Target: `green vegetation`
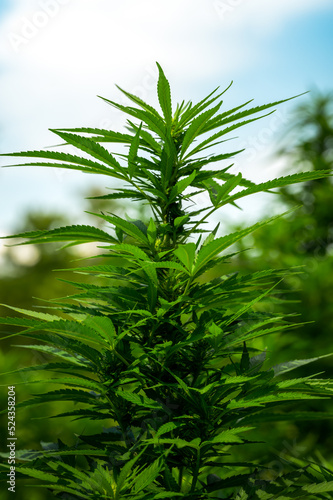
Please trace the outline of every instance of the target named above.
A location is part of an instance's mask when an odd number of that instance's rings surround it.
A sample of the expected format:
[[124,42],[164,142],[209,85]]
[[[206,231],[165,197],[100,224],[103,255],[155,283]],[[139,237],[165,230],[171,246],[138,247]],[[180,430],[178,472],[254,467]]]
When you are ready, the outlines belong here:
[[[258,184],[230,172],[231,164],[221,169],[208,168],[221,161],[228,161],[240,151],[205,154],[208,148],[220,148],[227,134],[240,127],[269,114],[281,101],[253,108],[248,107],[250,101],[230,110],[222,110],[221,92],[217,89],[197,104],[183,102],[173,109],[169,83],[159,65],[157,91],[162,114],[139,98],[120,89],[136,106],[125,106],[103,99],[131,117],[127,121],[128,133],[86,128],[52,130],[65,143],[78,149],[78,154],[50,151],[32,151],[10,154],[17,157],[33,158],[32,165],[57,167],[104,175],[118,181],[120,186],[101,198],[109,201],[126,199],[146,203],[151,211],[149,221],[129,220],[105,210],[94,215],[106,225],[70,225],[52,229],[22,232],[13,236],[31,244],[65,242],[69,247],[86,242],[99,245],[90,264],[77,265],[70,271],[81,278],[67,280],[76,290],[68,297],[50,301],[47,312],[6,306],[21,316],[1,318],[2,325],[18,328],[9,336],[23,335],[34,342],[32,348],[52,356],[51,361],[22,369],[18,373],[47,373],[49,389],[16,406],[22,408],[55,402],[61,402],[60,416],[100,424],[98,432],[79,434],[71,444],[59,440],[39,450],[20,452],[17,473],[37,479],[58,498],[77,499],[118,499],[149,500],[180,497],[191,499],[224,498],[242,499],[330,498],[333,490],[333,473],[322,464],[304,462],[285,455],[281,474],[257,458],[255,450],[261,426],[281,421],[316,420],[332,416],[316,411],[290,411],[294,404],[330,398],[333,382],[311,372],[292,378],[289,372],[319,359],[291,359],[275,365],[274,350],[269,360],[260,346],[262,338],[301,326],[294,316],[278,308],[282,277],[298,276],[298,270],[266,269],[245,274],[231,272],[232,255],[226,253],[238,241],[279,218],[275,217],[221,236],[217,225],[213,230],[207,229],[210,216],[225,206],[249,195],[328,177],[330,169],[298,173]],[[124,153],[113,154],[102,144],[124,144]],[[205,207],[195,206],[198,194],[210,200]]]

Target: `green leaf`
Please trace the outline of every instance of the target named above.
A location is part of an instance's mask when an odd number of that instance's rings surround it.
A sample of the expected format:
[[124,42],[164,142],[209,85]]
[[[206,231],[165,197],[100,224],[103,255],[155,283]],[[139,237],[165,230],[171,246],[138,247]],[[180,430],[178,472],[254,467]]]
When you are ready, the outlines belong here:
[[[73,355],[66,351],[49,345],[41,345],[37,344],[29,345],[25,344],[23,345],[17,345],[17,347],[28,349],[30,349],[41,352],[53,355],[54,356],[59,357],[67,361],[72,364],[76,365],[81,369],[86,369],[89,367],[91,370],[91,367],[88,360],[78,354]],[[37,366],[35,369],[39,369]]]
[[[4,304],[0,304],[2,306],[25,315],[30,316],[37,319],[47,321],[52,321],[61,320],[61,317],[53,315],[46,313],[38,312],[16,307],[11,306]],[[25,323],[22,325],[22,318],[6,318],[6,324],[11,324],[21,326],[34,326],[39,323],[34,322],[29,325]],[[4,320],[4,318],[1,319]]]
[[125,220],[118,216],[109,216],[102,214],[94,214],[108,222],[112,224],[117,228],[121,229],[123,231],[128,235],[145,244],[148,244],[148,240],[146,236],[133,222],[129,222]]
[[145,439],[144,443],[147,444],[154,444],[158,445],[167,444],[176,445],[178,449],[179,448],[189,447],[198,450],[200,449],[200,438],[196,438],[190,441],[185,441],[187,440],[177,438],[171,439],[162,438],[162,439],[158,438],[154,438],[152,439]]
[[42,166],[60,168],[79,170],[83,172],[106,175],[124,180],[127,178],[122,173],[100,163],[87,158],[83,158],[78,156],[62,152],[46,151],[40,150],[42,151],[29,151],[4,154],[0,155],[1,156],[7,156],[33,158],[44,158],[50,160],[56,160],[60,163],[52,162],[43,162],[23,163],[9,166],[9,167],[24,166]]
[[190,218],[189,215],[184,215],[186,216],[181,216],[176,218],[174,221],[174,227],[177,228],[184,225],[189,219]]
[[[230,122],[239,120],[251,115],[258,113],[279,105],[288,101],[296,98],[304,94],[300,94],[293,97],[267,104],[247,109],[238,113],[230,114],[230,112],[223,113],[215,117],[208,122],[204,128],[203,134],[204,133]],[[256,120],[263,117],[261,116],[253,119]],[[270,113],[270,114],[274,112],[274,110]],[[267,115],[262,116],[268,116]]]
[[273,370],[275,375],[276,376],[284,374],[299,367],[316,361],[327,357],[332,356],[333,352],[329,354],[323,355],[318,357],[300,360],[295,360],[288,362],[283,362],[279,364],[272,367]]
[[107,233],[93,226],[83,225],[74,225],[72,226],[66,226],[51,230],[39,231],[30,231],[4,237],[5,238],[23,238],[30,239],[31,241],[20,243],[20,245],[34,243],[32,244],[41,243],[49,243],[61,241],[74,241],[78,243],[95,242],[117,242],[117,240]]
[[201,247],[197,256],[196,262],[193,270],[193,274],[197,275],[200,270],[211,260],[224,250],[247,235],[251,233],[257,229],[266,225],[274,220],[287,214],[294,210],[294,208],[284,213],[270,218],[264,221],[255,224],[245,229],[227,235],[219,238],[206,245]]
[[114,325],[110,318],[105,316],[89,316],[84,320],[84,324],[93,329],[97,332],[109,342],[112,347],[114,344],[116,333]]
[[318,493],[329,492],[333,491],[333,481],[325,482],[327,481],[319,483],[308,485],[303,486],[303,490],[310,494]]
[[196,171],[193,171],[188,177],[177,182],[171,191],[169,197],[169,204],[173,203],[177,196],[179,196],[187,187],[191,185],[194,180],[196,175]]
[[159,427],[154,437],[155,438],[159,437],[164,434],[167,433],[171,432],[171,431],[181,427],[185,424],[182,423],[168,422]]
[[145,448],[140,452],[135,457],[128,461],[126,463],[122,468],[118,478],[117,481],[116,495],[116,499],[120,498],[119,495],[122,489],[131,470],[134,465],[139,459],[144,452]]
[[161,471],[163,466],[163,462],[161,458],[157,458],[152,464],[147,467],[144,466],[144,470],[140,474],[136,476],[134,486],[134,493],[138,493],[146,488],[153,483]]
[[53,483],[56,484],[59,482],[60,478],[56,476],[45,471],[39,470],[33,468],[23,467],[20,466],[18,469],[20,473],[24,474],[31,477],[45,481],[50,481],[52,482],[52,486],[53,488]]
[[89,138],[77,135],[78,134],[63,132],[56,129],[49,129],[56,134],[68,143],[89,154],[100,161],[112,167],[115,171],[124,175],[125,171],[124,170],[112,154],[108,152],[105,148]]
[[222,103],[219,103],[218,105],[209,110],[204,112],[195,118],[193,120],[191,124],[186,131],[182,144],[180,156],[182,158],[188,148],[193,142],[196,137],[197,137],[211,117],[218,111]]
[[153,112],[142,110],[136,108],[128,107],[121,105],[115,102],[99,96],[97,96],[109,104],[122,111],[132,116],[145,123],[149,127],[151,131],[155,132],[160,138],[164,140],[166,139],[165,132],[165,125],[161,117],[157,117],[155,109]]
[[286,186],[302,182],[307,182],[318,179],[325,178],[332,175],[332,171],[328,170],[305,172],[290,175],[283,177],[277,178],[273,180],[258,184],[226,198],[223,204],[231,203],[232,202],[243,197],[260,192],[268,191],[272,189]]
[[130,178],[132,178],[135,173],[137,168],[136,159],[140,142],[140,136],[141,128],[142,124],[140,124],[136,134],[131,143],[128,155],[128,170]]
[[255,427],[235,427],[237,428],[225,430],[221,432],[209,440],[202,443],[202,446],[205,446],[206,444],[215,443],[222,443],[226,444],[231,443],[242,443],[243,439],[237,435],[240,433],[248,431],[254,428]]
[[171,127],[172,117],[171,93],[169,83],[165,76],[165,75],[159,63],[156,63],[159,71],[159,76],[157,88],[158,90],[158,97],[161,108],[166,121],[167,126]]
[[157,228],[153,218],[150,218],[150,221],[147,230],[147,236],[148,240],[151,245],[154,245],[156,240],[157,234]]
[[155,117],[161,121],[162,121],[162,118],[156,109],[151,106],[145,102],[140,98],[126,91],[120,87],[121,86],[116,85],[117,88],[133,102],[139,106],[144,110],[155,116]]
[[161,405],[144,395],[126,391],[117,391],[116,394],[117,395],[130,402],[134,404],[135,405],[142,406],[146,408],[161,409]]
[[186,269],[190,272],[192,272],[192,269],[195,257],[196,247],[195,243],[188,243],[184,245],[179,245],[174,251],[174,255],[185,265]]

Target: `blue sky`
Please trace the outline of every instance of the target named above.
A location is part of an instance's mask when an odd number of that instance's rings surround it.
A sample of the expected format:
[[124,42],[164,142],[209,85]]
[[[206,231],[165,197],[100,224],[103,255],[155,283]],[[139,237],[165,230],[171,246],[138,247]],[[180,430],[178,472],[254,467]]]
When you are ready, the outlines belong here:
[[[258,104],[298,94],[315,87],[325,92],[333,89],[332,53],[333,49],[333,6],[331,0],[250,0],[171,0],[167,2],[152,0],[113,2],[106,0],[12,0],[8,2],[0,0],[0,110],[0,152],[42,148],[56,144],[48,128],[90,125],[121,129],[123,122],[120,115],[96,98],[97,94],[113,99],[118,99],[117,83],[152,103],[156,103],[154,83],[156,73],[155,60],[162,64],[174,90],[174,100],[199,99],[218,85],[224,87],[233,79],[235,83],[224,99],[228,108],[251,98]],[[82,207],[78,193],[99,181],[91,176],[49,170],[13,168],[0,170],[0,235],[14,231],[26,209],[33,208],[45,211],[70,210],[77,223]],[[268,118],[240,131],[237,145],[249,146],[249,150],[237,164],[238,168],[254,179],[268,179],[276,173],[281,165],[269,156],[279,131],[286,125],[292,104],[284,104],[274,119]],[[244,213],[258,219],[258,204],[252,202]],[[1,165],[8,161],[1,158]]]

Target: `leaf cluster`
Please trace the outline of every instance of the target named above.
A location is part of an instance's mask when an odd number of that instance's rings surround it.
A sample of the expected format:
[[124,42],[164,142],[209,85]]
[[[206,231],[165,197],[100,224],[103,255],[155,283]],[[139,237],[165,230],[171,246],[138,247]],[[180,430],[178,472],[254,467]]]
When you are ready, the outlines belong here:
[[[10,155],[34,159],[28,165],[64,168],[102,175],[121,181],[121,185],[102,198],[146,202],[153,213],[149,221],[131,220],[109,213],[95,213],[107,226],[104,230],[85,225],[67,226],[51,230],[20,233],[12,237],[24,239],[22,244],[64,241],[68,245],[93,242],[101,245],[101,263],[72,268],[73,275],[85,275],[89,280],[67,281],[76,289],[71,295],[50,305],[51,314],[10,307],[22,316],[0,319],[2,325],[16,325],[18,333],[41,343],[22,346],[50,354],[51,362],[23,369],[32,372],[47,371],[52,389],[16,406],[25,407],[56,401],[69,401],[69,411],[53,417],[100,420],[106,425],[98,435],[79,435],[74,448],[59,442],[40,452],[22,451],[20,473],[47,482],[43,486],[72,499],[91,498],[147,500],[179,497],[193,499],[217,498],[222,491],[226,498],[325,498],[333,488],[332,473],[324,469],[296,468],[281,478],[259,479],[266,466],[251,462],[238,462],[233,459],[234,448],[255,446],[254,430],[263,422],[318,418],[317,412],[292,414],[285,411],[285,404],[328,398],[332,392],[332,381],[319,377],[287,378],[283,374],[314,360],[295,360],[270,368],[265,353],[255,347],[255,339],[296,327],[291,318],[258,306],[278,299],[278,284],[287,271],[270,269],[245,275],[225,273],[233,243],[277,218],[271,218],[230,234],[220,235],[218,225],[212,232],[204,228],[209,217],[224,206],[249,195],[328,176],[328,171],[304,172],[257,184],[230,171],[232,165],[216,169],[210,166],[230,160],[241,151],[206,154],[206,150],[220,145],[227,134],[272,112],[268,110],[285,101],[249,108],[249,101],[230,110],[222,111],[222,93],[217,89],[196,104],[183,102],[173,109],[169,84],[160,65],[157,91],[161,112],[135,96],[120,89],[134,105],[126,106],[104,99],[109,104],[129,115],[127,122],[128,133],[89,128],[52,130],[63,142],[78,149],[78,155],[52,151],[29,151]],[[105,145],[123,144],[127,153],[112,153]],[[192,209],[198,194],[206,196],[209,204]],[[214,273],[214,278],[207,278],[207,270]]]

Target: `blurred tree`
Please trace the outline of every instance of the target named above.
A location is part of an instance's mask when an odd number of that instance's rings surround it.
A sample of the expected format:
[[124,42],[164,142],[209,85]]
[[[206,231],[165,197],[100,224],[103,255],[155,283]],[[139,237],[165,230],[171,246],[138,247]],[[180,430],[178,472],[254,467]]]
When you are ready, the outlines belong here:
[[[237,250],[244,250],[233,261],[234,271],[250,272],[271,267],[280,268],[300,267],[300,273],[285,279],[281,286],[282,294],[278,296],[276,307],[288,313],[297,313],[299,322],[304,324],[300,328],[275,338],[262,338],[262,348],[273,349],[273,342],[275,354],[280,349],[280,362],[285,358],[285,349],[293,359],[308,357],[308,353],[312,351],[314,356],[333,352],[333,201],[333,188],[332,177],[282,189],[286,208],[301,206],[287,218],[283,218],[253,233],[251,237],[240,241]],[[282,139],[278,155],[287,159],[288,175],[292,168],[307,170],[333,169],[333,94],[321,94],[315,91],[306,101],[295,109],[291,116],[290,124]],[[315,448],[333,450],[332,427],[329,420],[317,426],[312,425],[310,429],[305,422],[294,430],[297,439],[306,438],[312,453]],[[328,357],[321,365],[328,377],[333,375],[332,358]],[[320,409],[320,403],[310,407]],[[332,404],[329,400],[326,404],[331,409]],[[298,376],[306,374],[299,370]],[[270,208],[276,208],[274,204]]]
[[[280,148],[279,154],[290,158],[295,165],[303,169],[320,170],[332,169],[333,165],[333,93],[324,95],[316,91],[310,101],[296,108],[289,129],[286,134],[287,144]],[[299,234],[300,249],[311,255],[325,255],[330,252],[333,241],[333,185],[331,177],[320,180],[306,183],[300,189],[294,190],[286,188],[282,191],[285,195],[288,202],[303,206],[305,226],[298,228],[304,232]]]
[[[302,206],[286,220],[282,219],[254,233],[251,240],[243,240],[238,249],[253,247],[254,251],[242,252],[235,262],[235,267],[245,269],[258,267],[263,268],[268,266],[283,267],[302,266],[302,273],[285,281],[285,292],[300,303],[291,305],[290,311],[296,308],[301,320],[315,322],[302,327],[302,340],[297,345],[301,352],[309,340],[316,340],[313,348],[316,353],[324,354],[332,344],[331,335],[333,324],[333,303],[332,299],[333,285],[332,265],[333,261],[333,188],[332,177],[305,183],[295,187],[282,189],[286,206]],[[307,102],[297,107],[291,117],[290,125],[283,139],[283,144],[278,153],[287,159],[289,170],[291,165],[301,166],[303,170],[333,169],[333,94],[323,95],[317,92]],[[292,345],[293,339],[287,343]]]

